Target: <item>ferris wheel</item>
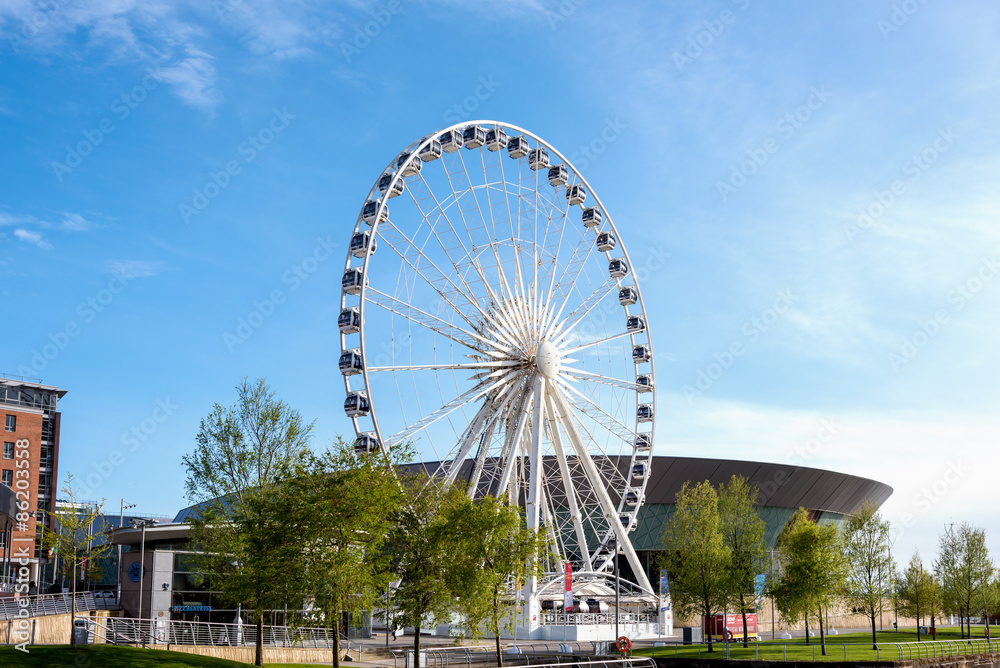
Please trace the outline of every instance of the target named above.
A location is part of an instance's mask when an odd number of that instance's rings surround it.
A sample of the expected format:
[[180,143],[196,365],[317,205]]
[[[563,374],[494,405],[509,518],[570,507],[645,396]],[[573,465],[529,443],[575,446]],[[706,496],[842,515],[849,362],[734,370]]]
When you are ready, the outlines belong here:
[[607,573],[618,550],[629,562],[640,590],[653,592],[627,534],[635,528],[649,477],[655,422],[654,364],[648,321],[629,257],[609,214],[581,174],[552,146],[526,130],[498,121],[474,121],[448,127],[413,143],[392,159],[370,190],[354,226],[342,278],[339,366],[347,395],[343,406],[356,431],[355,448],[365,452],[411,442],[441,484],[463,484],[471,496],[504,495],[525,508],[528,525],[547,534],[559,559],[548,570],[559,573],[567,560],[580,572]]

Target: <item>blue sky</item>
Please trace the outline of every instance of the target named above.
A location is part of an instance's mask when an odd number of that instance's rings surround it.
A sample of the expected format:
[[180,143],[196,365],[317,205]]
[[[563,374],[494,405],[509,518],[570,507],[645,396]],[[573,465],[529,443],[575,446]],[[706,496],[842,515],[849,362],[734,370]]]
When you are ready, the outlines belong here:
[[[656,453],[797,462],[875,478],[896,488],[884,511],[900,528],[897,555],[919,548],[929,558],[945,522],[968,520],[986,528],[994,550],[1000,549],[1000,495],[992,474],[997,464],[1000,280],[998,109],[1000,105],[1000,8],[989,2],[764,3],[757,0],[661,3],[511,2],[498,7],[458,2],[321,3],[65,1],[44,4],[7,0],[0,5],[0,130],[0,277],[6,324],[0,331],[0,369],[66,388],[60,469],[82,477],[103,470],[90,495],[170,515],[184,505],[181,460],[213,402],[230,403],[240,376],[265,376],[279,395],[316,421],[318,444],[347,433],[336,332],[341,264],[358,209],[386,163],[413,140],[457,121],[496,118],[530,129],[571,157],[607,206],[642,277],[656,356],[659,411]],[[277,289],[284,299],[241,344],[225,338]]]

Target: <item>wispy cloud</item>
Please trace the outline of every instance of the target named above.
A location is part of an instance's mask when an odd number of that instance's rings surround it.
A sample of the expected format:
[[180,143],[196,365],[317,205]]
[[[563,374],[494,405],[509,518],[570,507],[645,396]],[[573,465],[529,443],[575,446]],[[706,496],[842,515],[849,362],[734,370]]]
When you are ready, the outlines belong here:
[[165,265],[159,261],[117,260],[108,263],[108,269],[115,274],[119,274],[127,278],[151,277],[160,272]]
[[21,228],[14,229],[14,236],[20,241],[34,245],[42,249],[48,250],[52,248],[51,244],[44,240],[40,233],[35,232]]
[[213,57],[206,53],[193,48],[188,48],[186,57],[175,65],[159,68],[159,78],[174,86],[176,95],[187,104],[210,113],[223,98],[216,86],[217,74]]
[[88,231],[91,227],[91,223],[81,215],[77,213],[68,212],[64,212],[60,227],[65,230],[81,232]]

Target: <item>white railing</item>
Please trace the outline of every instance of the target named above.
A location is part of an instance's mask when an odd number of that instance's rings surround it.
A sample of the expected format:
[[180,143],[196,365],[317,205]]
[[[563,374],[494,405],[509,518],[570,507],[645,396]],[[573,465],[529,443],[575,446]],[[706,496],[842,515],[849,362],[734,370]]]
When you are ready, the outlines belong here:
[[[542,625],[615,625],[615,613],[542,613],[540,619]],[[618,615],[618,624],[658,624],[658,616],[654,614],[622,613]]]
[[[21,610],[27,610],[27,617],[35,617],[59,614],[67,614],[71,612],[72,602],[74,597],[72,593],[47,594],[0,599],[0,620],[8,620],[24,617]],[[76,601],[76,610],[80,612],[99,610],[117,609],[118,605],[116,600],[105,598],[96,598],[92,592],[78,592],[75,597]]]

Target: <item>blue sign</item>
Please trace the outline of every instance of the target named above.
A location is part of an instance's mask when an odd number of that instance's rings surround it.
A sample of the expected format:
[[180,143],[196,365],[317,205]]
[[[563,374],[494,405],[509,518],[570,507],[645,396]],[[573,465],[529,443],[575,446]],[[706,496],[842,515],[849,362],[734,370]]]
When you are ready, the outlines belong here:
[[212,606],[204,605],[183,605],[179,606],[173,606],[171,609],[172,612],[205,612],[212,611]]
[[142,575],[142,568],[140,562],[137,561],[132,563],[129,567],[127,572],[128,576],[131,581],[136,583],[140,582]]

